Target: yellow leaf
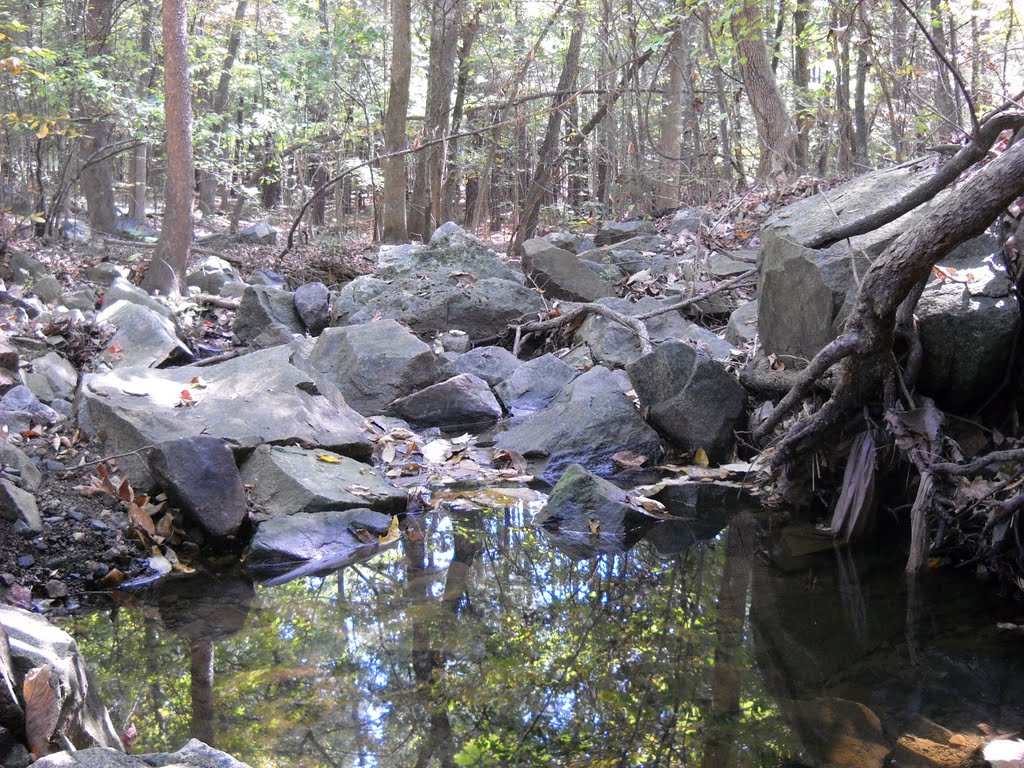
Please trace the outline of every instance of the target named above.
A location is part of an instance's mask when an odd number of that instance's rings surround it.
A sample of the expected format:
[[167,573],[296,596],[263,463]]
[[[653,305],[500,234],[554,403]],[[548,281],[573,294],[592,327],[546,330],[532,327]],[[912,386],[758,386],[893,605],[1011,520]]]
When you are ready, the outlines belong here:
[[325,463],[334,464],[341,463],[341,458],[336,456],[326,455],[318,455],[317,460]]
[[393,543],[400,538],[399,521],[398,516],[392,516],[392,520],[386,533],[378,538],[379,544],[384,545]]
[[703,448],[698,448],[694,456],[694,464],[704,468],[708,467],[710,463],[709,457]]
[[48,124],[44,122],[40,126],[36,133],[37,139],[42,139],[46,137],[49,133],[49,128]]

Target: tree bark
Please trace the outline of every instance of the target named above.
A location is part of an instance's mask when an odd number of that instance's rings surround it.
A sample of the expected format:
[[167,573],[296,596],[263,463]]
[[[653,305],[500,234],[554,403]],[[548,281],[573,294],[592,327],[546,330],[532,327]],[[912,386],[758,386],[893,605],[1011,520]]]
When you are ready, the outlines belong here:
[[[112,157],[103,157],[109,143],[110,125],[104,116],[98,116],[87,129],[83,137],[81,146],[84,164],[81,173],[82,193],[86,199],[89,223],[93,230],[112,233],[115,219],[115,206],[113,188]],[[90,58],[98,57],[104,53],[111,20],[112,0],[93,0],[87,6],[85,28],[88,41],[86,52]]]
[[194,182],[191,113],[187,41],[187,0],[163,0],[162,21],[164,45],[164,81],[167,142],[167,190],[165,212],[156,251],[143,279],[142,286],[147,292],[168,295],[177,294],[184,280],[193,233],[192,212]]
[[[146,221],[147,209],[148,177],[148,146],[144,141],[140,141],[135,150],[132,166],[132,196],[130,202],[129,217],[140,223]],[[147,0],[144,4],[139,50],[142,59],[148,62],[152,53],[152,18],[155,6]],[[150,66],[139,80],[137,92],[139,100],[144,99],[152,87],[156,67]]]
[[685,72],[683,66],[685,38],[683,29],[680,25],[673,34],[670,40],[666,56],[669,72],[666,96],[663,105],[659,151],[661,163],[661,171],[655,207],[662,210],[676,207],[680,199],[681,135],[683,114],[682,105]]
[[730,17],[730,25],[739,56],[741,77],[755,117],[760,153],[757,177],[764,178],[773,174],[789,172],[793,168],[792,153],[793,135],[791,135],[788,113],[778,88],[761,28],[758,4],[753,0],[743,0],[741,7]]
[[393,154],[403,151],[406,145],[406,126],[408,109],[411,66],[410,0],[392,0],[391,5],[393,36],[389,95],[384,127],[385,152],[392,156],[383,161],[384,181],[383,199],[384,213],[382,240],[386,243],[403,243],[409,240],[406,203],[407,185],[406,156]]
[[813,122],[809,93],[810,83],[808,45],[805,35],[809,21],[809,0],[798,0],[793,12],[794,42],[793,83],[795,92],[796,122],[797,135],[794,150],[797,168],[802,171],[807,171],[810,164],[809,132]]

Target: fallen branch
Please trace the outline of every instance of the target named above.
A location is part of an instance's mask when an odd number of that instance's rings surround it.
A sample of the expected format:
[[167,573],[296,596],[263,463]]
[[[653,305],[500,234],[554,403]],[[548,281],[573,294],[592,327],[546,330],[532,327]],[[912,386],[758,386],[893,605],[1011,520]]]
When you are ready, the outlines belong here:
[[966,463],[946,462],[936,463],[931,466],[932,471],[937,474],[960,476],[976,473],[993,464],[1002,463],[1024,462],[1024,448],[993,451],[983,456]]

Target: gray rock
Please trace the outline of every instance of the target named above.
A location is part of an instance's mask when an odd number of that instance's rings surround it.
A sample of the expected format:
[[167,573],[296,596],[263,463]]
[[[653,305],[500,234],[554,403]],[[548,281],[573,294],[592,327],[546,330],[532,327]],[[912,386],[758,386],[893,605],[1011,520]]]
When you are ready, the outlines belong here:
[[741,347],[754,341],[757,337],[758,332],[757,328],[758,306],[757,299],[741,305],[731,313],[725,333],[727,341],[736,347]]
[[537,412],[544,408],[558,393],[561,389],[578,375],[578,371],[550,353],[524,363],[516,368],[511,375],[496,386],[495,391],[508,411],[514,415],[519,416]]
[[460,374],[397,400],[389,406],[388,413],[404,419],[416,428],[433,427],[451,431],[462,431],[482,428],[491,425],[502,417],[502,409],[486,381],[472,374]]
[[286,290],[286,281],[280,274],[272,270],[266,269],[256,269],[250,277],[249,282],[252,286],[261,286],[273,288],[280,290]]
[[48,275],[50,271],[48,267],[25,251],[16,251],[9,260],[10,278],[13,282],[22,283],[22,284],[40,279]]
[[[622,324],[599,315],[590,314],[577,330],[574,337],[575,343],[585,347],[592,362],[611,367],[621,367],[639,358],[641,354],[640,344],[632,330]],[[656,343],[668,340],[688,338],[694,333],[694,324],[687,320],[676,310],[658,314],[645,321],[652,341]],[[619,298],[603,299],[598,302],[623,315],[635,316],[660,309],[668,300],[652,297],[647,297],[635,303]]]
[[99,358],[113,368],[150,367],[161,367],[167,364],[192,360],[192,353],[178,337],[173,323],[164,316],[153,311],[149,308],[126,300],[118,300],[111,304],[107,304],[97,317],[97,322],[110,324],[117,329]]
[[652,525],[653,520],[627,504],[625,491],[608,481],[590,472],[578,463],[569,466],[551,491],[546,505],[533,519],[532,524],[546,528],[579,532],[621,535],[633,528]]
[[367,416],[382,413],[391,402],[434,383],[437,377],[436,362],[431,348],[394,320],[382,320],[372,323],[327,329],[319,337],[306,363],[314,378],[338,389],[352,408]]
[[548,299],[559,299],[571,301],[591,301],[615,295],[613,286],[603,280],[571,253],[554,246],[545,240],[539,238],[535,238],[524,243],[523,267],[527,274]]
[[29,456],[16,446],[5,440],[0,440],[0,466],[5,477],[12,480],[18,486],[26,491],[35,492],[42,483],[42,474]]
[[731,356],[733,347],[728,341],[724,340],[711,331],[693,323],[680,340],[688,342],[699,351],[704,353],[716,360],[725,361]]
[[[249,449],[265,443],[300,443],[329,449],[359,459],[369,458],[371,446],[362,428],[364,419],[338,400],[330,401],[320,393],[310,376],[291,364],[291,350],[285,346],[252,353],[208,367],[185,367],[169,370],[125,369],[84,377],[78,409],[79,427],[92,439],[102,444],[105,453],[123,454],[182,436],[206,434],[224,439],[234,450]],[[119,459],[119,466],[138,489],[148,488],[152,478],[145,462],[134,454]],[[181,391],[189,389],[194,405],[181,406]],[[195,376],[205,380],[205,389],[189,388]]]
[[278,346],[290,344],[297,339],[297,336],[287,327],[280,323],[274,322],[265,328],[249,343],[249,347],[254,350],[263,350]]
[[29,530],[40,533],[43,529],[42,519],[35,498],[33,494],[20,488],[8,479],[0,479],[0,513],[4,518],[13,522],[22,522]]
[[245,490],[231,450],[223,440],[205,434],[162,442],[147,454],[149,468],[156,482],[185,514],[188,519],[210,537],[217,540],[233,537],[238,531],[246,516],[247,506]]
[[83,222],[67,220],[61,223],[59,230],[59,236],[73,242],[86,243],[91,239],[92,232],[88,225]]
[[244,285],[244,282],[233,265],[220,257],[208,256],[186,273],[186,284],[191,287],[197,287],[203,294],[222,295],[226,286],[231,284]]
[[657,230],[652,222],[644,220],[617,222],[609,223],[601,227],[594,239],[595,245],[600,246],[614,244],[641,235],[657,235]]
[[759,310],[758,325],[761,343],[766,354],[776,354],[785,358],[787,363],[808,360],[835,337],[845,317],[841,311],[872,258],[882,253],[889,244],[924,213],[926,205],[873,232],[837,243],[825,250],[811,250],[802,245],[813,237],[837,224],[865,216],[900,198],[911,189],[926,181],[934,172],[934,166],[926,162],[916,162],[864,174],[839,187],[797,202],[771,217],[761,230],[761,268],[758,287]]
[[83,312],[94,312],[99,301],[99,296],[90,287],[86,286],[73,291],[62,294],[60,299],[60,303],[67,308],[73,310],[77,309]]
[[362,508],[343,510],[333,510],[275,518],[261,523],[251,543],[246,563],[250,569],[277,564],[293,567],[298,562],[306,561],[327,568],[337,569],[376,553],[380,549],[377,544],[364,542],[354,532],[362,528],[374,536],[384,535],[391,523],[392,516]]
[[272,226],[266,221],[261,221],[247,227],[238,232],[237,237],[240,242],[261,245],[272,245],[276,244],[279,232],[276,228]]
[[669,224],[669,233],[673,235],[677,235],[684,231],[698,232],[702,226],[707,226],[711,223],[711,218],[709,213],[696,208],[681,208],[674,214],[672,219]]
[[[109,747],[122,752],[121,742],[105,708],[96,694],[97,688],[87,671],[85,661],[72,637],[40,616],[12,606],[0,605],[0,621],[9,639],[15,687],[19,691],[25,676],[30,670],[48,665],[52,668],[51,685],[58,694],[60,713],[58,722],[63,723],[62,729],[73,745],[81,749],[97,746]],[[44,758],[35,764],[47,765]]]
[[9,433],[19,433],[29,430],[36,422],[32,414],[26,411],[11,411],[0,409],[0,428],[4,429]]
[[1021,321],[1021,310],[1001,258],[1002,240],[993,234],[985,234],[960,246],[936,265],[951,274],[951,279],[941,281],[932,273],[915,310],[924,354],[919,386],[921,392],[935,399],[939,406],[960,413],[966,413],[981,405],[1003,381]]
[[681,342],[665,342],[652,352],[627,366],[626,370],[643,407],[647,409],[649,422],[684,450],[693,451],[703,448],[713,461],[721,462],[729,460],[735,441],[735,431],[742,417],[746,401],[745,391],[739,383],[721,364]]
[[127,279],[129,272],[126,268],[109,261],[103,261],[99,263],[88,267],[84,271],[85,278],[92,283],[98,286],[105,288],[109,286],[117,279]]
[[32,288],[33,293],[43,302],[47,304],[51,304],[55,303],[60,299],[63,288],[61,281],[52,275],[47,274],[40,277],[33,283]]
[[254,285],[246,288],[237,311],[233,327],[234,334],[241,344],[247,344],[251,342],[272,323],[280,323],[294,333],[301,334],[305,333],[305,327],[295,308],[294,296],[292,293],[261,285]]
[[298,287],[294,294],[294,303],[297,312],[308,333],[312,336],[318,336],[330,323],[330,294],[328,288],[321,282],[311,282]]
[[620,369],[613,370],[599,365],[595,365],[569,382],[557,395],[553,402],[563,403],[597,396],[609,393],[628,393],[634,388],[625,371]]
[[159,231],[153,227],[149,225],[148,221],[136,219],[124,216],[117,216],[113,224],[113,232],[127,239],[155,241],[159,235]]
[[543,239],[555,246],[571,253],[577,255],[593,247],[592,240],[583,235],[567,232],[552,232],[544,235]]
[[471,340],[469,336],[466,332],[459,330],[454,330],[442,333],[439,338],[443,350],[448,353],[463,354],[469,351],[471,346]]
[[159,753],[128,755],[110,748],[98,747],[78,750],[73,754],[58,752],[39,759],[33,765],[39,768],[215,768],[251,768],[248,764],[237,760],[229,755],[205,744],[197,739],[191,739],[184,747],[173,753]]
[[369,507],[388,513],[405,512],[408,494],[383,480],[374,467],[325,450],[309,450],[294,446],[274,446],[264,445],[256,449],[243,465],[241,475],[245,484],[251,486],[251,497],[260,513],[270,518],[312,512]]
[[17,412],[24,412],[30,414],[34,422],[43,424],[52,425],[60,420],[59,414],[49,407],[40,402],[28,387],[24,385],[17,385],[8,391],[0,400],[0,411]]
[[595,391],[588,387],[564,401],[557,401],[496,438],[496,445],[499,449],[515,451],[531,459],[535,474],[553,484],[570,464],[578,464],[605,478],[619,471],[612,457],[623,450],[655,460],[661,453],[660,437],[641,417],[629,399],[618,391]]
[[133,284],[122,278],[117,278],[107,287],[103,297],[103,307],[109,307],[121,299],[144,307],[173,321],[173,314],[172,309]]
[[0,331],[0,368],[15,372],[19,370],[21,356],[18,348],[11,343],[7,334]]
[[752,269],[753,265],[747,261],[743,261],[733,258],[731,254],[724,254],[716,251],[710,254],[708,269],[711,275],[718,277],[729,277],[739,275]]
[[449,377],[464,373],[472,374],[484,380],[489,385],[493,387],[510,376],[522,363],[517,357],[503,347],[491,346],[481,346],[473,349],[459,356],[442,368],[442,376]]
[[7,730],[18,731],[24,726],[24,711],[15,690],[16,678],[12,661],[8,636],[1,623],[0,626],[0,721]]
[[435,231],[428,245],[422,246],[401,246],[381,251],[374,275],[379,279],[398,282],[404,287],[412,287],[417,283],[454,284],[459,276],[452,273],[462,273],[476,280],[491,278],[507,280],[519,283],[524,282],[522,273],[505,263],[492,248],[449,221]]
[[71,363],[57,353],[51,351],[45,355],[32,361],[32,370],[24,374],[24,383],[36,396],[40,400],[47,403],[56,399],[72,400],[77,387],[77,371]]
[[672,240],[659,234],[646,234],[619,241],[611,245],[602,247],[617,251],[623,251],[634,254],[650,254],[671,250]]

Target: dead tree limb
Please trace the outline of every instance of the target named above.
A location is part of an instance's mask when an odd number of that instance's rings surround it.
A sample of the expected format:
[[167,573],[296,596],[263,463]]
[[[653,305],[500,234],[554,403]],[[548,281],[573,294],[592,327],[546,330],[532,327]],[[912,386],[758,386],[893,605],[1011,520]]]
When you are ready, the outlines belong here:
[[855,404],[862,373],[871,364],[891,364],[890,357],[898,309],[915,285],[926,278],[933,265],[957,246],[983,232],[1010,203],[1024,193],[1024,141],[1019,141],[969,179],[945,199],[934,206],[921,220],[902,235],[880,256],[866,273],[859,289],[854,307],[842,334],[815,356],[792,392],[782,400],[768,420],[754,433],[755,440],[762,441],[775,426],[794,411],[817,377],[834,364],[841,364],[839,382],[829,401],[815,414],[796,423],[780,444],[772,458],[775,467],[788,462],[807,446],[811,439],[834,424],[849,407]]

